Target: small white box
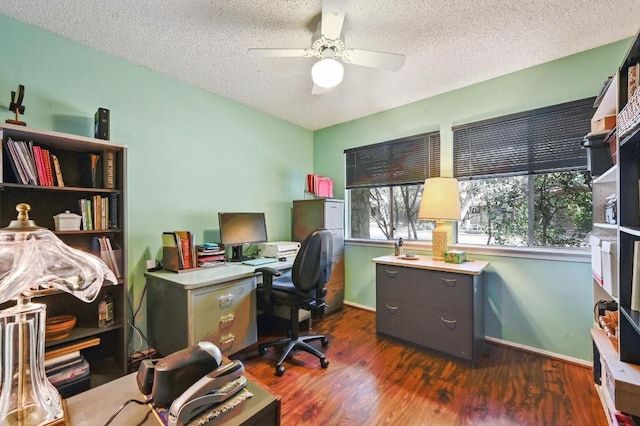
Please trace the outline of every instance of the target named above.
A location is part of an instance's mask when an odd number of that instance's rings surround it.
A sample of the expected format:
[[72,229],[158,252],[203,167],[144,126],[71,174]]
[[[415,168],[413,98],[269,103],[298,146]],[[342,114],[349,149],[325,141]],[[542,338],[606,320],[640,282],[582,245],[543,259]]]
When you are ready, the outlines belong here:
[[73,231],[80,230],[81,216],[70,212],[69,210],[64,211],[66,212],[53,216],[56,231]]
[[600,244],[602,255],[602,286],[611,296],[618,297],[618,282],[617,259],[617,242],[609,240],[602,240]]

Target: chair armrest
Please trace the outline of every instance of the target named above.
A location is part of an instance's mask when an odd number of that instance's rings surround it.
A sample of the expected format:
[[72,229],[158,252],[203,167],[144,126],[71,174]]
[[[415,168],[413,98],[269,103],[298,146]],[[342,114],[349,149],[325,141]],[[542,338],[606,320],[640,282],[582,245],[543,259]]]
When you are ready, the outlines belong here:
[[263,276],[263,281],[267,280],[272,281],[273,277],[277,277],[281,276],[282,272],[271,267],[259,267],[261,268],[256,268],[254,272],[257,273],[261,273]]
[[261,273],[263,277],[262,288],[263,286],[264,298],[265,302],[271,304],[271,297],[273,282],[273,278],[281,276],[281,272],[273,268],[269,267],[262,267],[255,269],[254,273]]

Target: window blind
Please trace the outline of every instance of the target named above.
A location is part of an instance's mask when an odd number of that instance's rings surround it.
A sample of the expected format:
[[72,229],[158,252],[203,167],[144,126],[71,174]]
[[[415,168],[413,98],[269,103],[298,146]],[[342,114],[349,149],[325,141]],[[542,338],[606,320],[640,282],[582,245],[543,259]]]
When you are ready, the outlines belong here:
[[346,189],[358,188],[423,183],[426,178],[440,176],[440,136],[438,132],[433,132],[346,150]]
[[460,178],[518,175],[577,170],[587,170],[586,149],[582,148],[580,143],[590,131],[590,120],[594,113],[593,106],[594,97],[492,119],[453,127],[454,176]]

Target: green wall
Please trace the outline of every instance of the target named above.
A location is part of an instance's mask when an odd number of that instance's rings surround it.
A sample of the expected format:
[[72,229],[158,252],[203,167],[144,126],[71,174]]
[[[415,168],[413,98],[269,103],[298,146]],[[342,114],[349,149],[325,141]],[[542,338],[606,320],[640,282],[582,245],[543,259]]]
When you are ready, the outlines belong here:
[[[162,231],[189,230],[195,233],[197,242],[218,240],[218,211],[266,211],[269,239],[286,240],[291,238],[291,200],[304,198],[305,174],[312,172],[313,138],[312,132],[194,87],[0,15],[0,117],[2,121],[13,116],[8,110],[10,95],[21,84],[25,85],[26,113],[23,118],[30,127],[88,136],[93,136],[93,115],[99,106],[111,110],[111,140],[128,146],[128,219],[130,294],[135,305],[139,304],[144,281],[145,259],[161,259],[161,235]],[[143,306],[136,324],[146,331],[146,311]]]
[[[385,141],[429,131],[440,130],[442,143],[442,175],[452,175],[452,139],[451,126],[593,96],[598,93],[606,77],[614,73],[621,62],[631,41],[626,40],[426,99],[388,111],[314,132],[314,172],[334,179],[334,196],[344,198],[344,149]],[[592,324],[593,291],[588,255],[581,261],[536,260],[502,255],[475,256],[473,248],[466,247],[470,257],[490,261],[486,276],[485,334],[518,346],[525,346],[581,360],[591,360],[592,354],[589,330]],[[369,247],[365,245],[348,245],[346,249],[345,270],[346,301],[375,308],[375,269],[371,258],[392,252],[392,248]]]

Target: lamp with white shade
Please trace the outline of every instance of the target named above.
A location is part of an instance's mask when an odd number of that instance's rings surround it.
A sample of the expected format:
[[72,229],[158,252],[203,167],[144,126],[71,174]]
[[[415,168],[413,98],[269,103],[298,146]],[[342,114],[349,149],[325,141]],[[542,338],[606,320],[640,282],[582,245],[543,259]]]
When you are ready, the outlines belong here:
[[420,208],[418,214],[418,219],[423,220],[432,220],[436,221],[436,227],[432,232],[432,258],[435,260],[444,260],[444,254],[448,248],[448,235],[443,223],[445,221],[461,220],[461,210],[457,178],[443,177],[425,179]]

